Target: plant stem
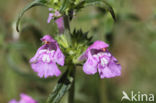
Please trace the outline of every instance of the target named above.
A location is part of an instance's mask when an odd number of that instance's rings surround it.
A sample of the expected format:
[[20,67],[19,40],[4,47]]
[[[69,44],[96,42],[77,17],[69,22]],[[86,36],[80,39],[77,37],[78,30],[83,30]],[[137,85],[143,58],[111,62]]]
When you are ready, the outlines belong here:
[[68,103],[74,103],[75,91],[75,74],[76,70],[75,66],[72,66],[71,70],[72,68],[72,76],[74,80],[73,81],[71,88],[69,90],[68,99]]
[[70,30],[69,17],[70,16],[64,15],[63,19],[64,17],[64,24],[65,32],[64,33],[67,39],[69,45],[70,44],[71,46],[71,41]]
[[[74,103],[74,99],[75,89],[75,75],[76,69],[74,64],[70,64],[70,68],[68,69],[71,69],[71,75],[73,78],[73,82],[70,89],[69,90],[68,99],[68,103]],[[71,34],[70,30],[69,17],[70,16],[64,15],[64,24],[65,32],[64,33],[67,39],[69,45],[72,45],[71,40],[71,35],[69,34]]]

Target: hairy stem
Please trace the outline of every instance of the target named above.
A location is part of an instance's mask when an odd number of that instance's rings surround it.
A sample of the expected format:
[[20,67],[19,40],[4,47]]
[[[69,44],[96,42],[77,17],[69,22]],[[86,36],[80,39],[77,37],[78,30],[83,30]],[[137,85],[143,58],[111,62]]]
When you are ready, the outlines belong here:
[[74,80],[73,81],[71,88],[69,90],[68,99],[68,103],[74,103],[75,89],[75,74],[76,70],[75,66],[71,66],[73,67],[69,69],[72,69],[72,76]]
[[67,39],[69,45],[70,44],[71,46],[71,41],[70,30],[69,17],[70,16],[64,15],[63,19],[64,17],[64,24],[65,32],[64,33]]

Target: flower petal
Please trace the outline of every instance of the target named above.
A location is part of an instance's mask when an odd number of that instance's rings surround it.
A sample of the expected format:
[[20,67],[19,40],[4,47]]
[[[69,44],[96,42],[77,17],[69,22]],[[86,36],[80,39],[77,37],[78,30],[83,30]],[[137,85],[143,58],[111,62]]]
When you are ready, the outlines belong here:
[[57,63],[51,63],[53,62],[49,63],[38,62],[36,63],[31,64],[32,68],[35,72],[37,72],[39,77],[45,77],[46,78],[50,76],[59,76],[61,73],[56,64]]
[[64,61],[65,57],[61,51],[56,41],[49,35],[45,35],[41,40],[43,41],[47,41],[49,42],[45,44],[40,47],[37,51],[35,55],[35,56],[30,59],[31,66],[34,71],[38,73],[38,76],[48,78],[46,77],[53,76],[59,76],[61,73],[56,64],[57,63],[61,65],[62,66],[64,65]]
[[54,55],[54,61],[60,65],[63,66],[64,65],[64,61],[65,57],[59,47],[58,44],[56,44],[57,48],[57,49]]
[[98,70],[101,78],[111,78],[116,76],[120,76],[121,74],[121,68],[120,64],[115,63],[114,59],[115,60],[117,59],[113,57],[112,57],[108,65],[104,67],[102,65],[101,67],[99,63]]
[[28,61],[31,63],[36,63],[38,58],[40,54],[40,52],[39,54],[40,50],[41,50],[46,46],[44,45],[39,48],[34,56],[35,57],[33,57]]
[[14,99],[13,99],[8,102],[10,103],[17,103],[19,102]]
[[43,43],[43,41],[53,42],[57,42],[48,34],[46,35],[40,39]]
[[56,17],[61,16],[60,12],[56,10],[55,13],[55,15]]
[[49,13],[49,16],[47,20],[47,23],[51,23],[50,22],[54,17],[53,18],[54,14],[53,13]]
[[91,49],[95,49],[99,50],[100,49],[109,47],[110,46],[106,43],[102,41],[98,41],[100,40],[96,41],[88,48]]
[[52,11],[53,9],[54,8],[49,8],[49,11]]
[[[108,66],[107,66],[103,68],[98,68],[99,74],[101,78],[110,78],[115,76],[112,72]],[[99,65],[99,67],[100,67],[100,66]]]
[[19,103],[36,103],[38,102],[31,97],[23,93],[21,94],[20,95],[21,99],[20,99]]
[[55,21],[59,30],[59,33],[63,33],[64,31],[64,22],[63,17],[58,18],[56,21]]
[[99,63],[95,60],[93,58],[90,52],[88,52],[88,58],[83,67],[83,71],[87,74],[95,74],[97,71],[97,63]]
[[85,52],[77,59],[81,61],[87,59],[87,53]]
[[120,76],[121,74],[121,66],[122,65],[118,64],[118,62],[116,58],[112,56],[112,59],[109,64],[109,67],[113,72],[116,76]]

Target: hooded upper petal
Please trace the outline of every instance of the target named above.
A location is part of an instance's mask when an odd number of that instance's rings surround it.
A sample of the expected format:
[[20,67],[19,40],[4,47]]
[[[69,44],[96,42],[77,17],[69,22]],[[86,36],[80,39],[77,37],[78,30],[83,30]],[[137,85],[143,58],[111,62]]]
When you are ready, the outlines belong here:
[[43,43],[44,41],[51,42],[56,42],[51,36],[47,34],[47,35],[44,36],[40,39]]
[[102,41],[98,41],[100,40],[96,41],[87,49],[94,49],[99,50],[100,49],[109,47],[110,46],[106,43]]
[[[88,58],[87,53],[88,55],[89,50],[91,52],[93,50],[98,50],[109,47],[110,46],[106,43],[102,41],[98,41],[100,40],[96,41],[90,46],[88,48],[80,57],[79,60],[83,60]],[[93,54],[92,53],[92,55],[93,55]]]

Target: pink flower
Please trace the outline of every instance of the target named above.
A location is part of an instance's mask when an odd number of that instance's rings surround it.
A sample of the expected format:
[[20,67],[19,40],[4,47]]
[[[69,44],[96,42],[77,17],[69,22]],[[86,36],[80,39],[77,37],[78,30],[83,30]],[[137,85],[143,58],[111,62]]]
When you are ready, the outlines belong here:
[[54,18],[54,14],[53,13],[49,13],[49,16],[47,20],[47,23],[51,23],[49,22]]
[[83,66],[83,71],[87,74],[92,75],[98,72],[99,72],[100,77],[103,78],[109,78],[117,76],[120,76],[121,74],[121,67],[116,58],[108,51],[107,47],[109,47],[109,45],[102,41],[97,41],[93,43],[80,58],[80,60],[87,59],[84,65]]
[[51,20],[55,18],[53,17],[60,17],[61,16],[60,12],[56,10],[54,12],[53,8],[49,8],[50,13],[49,14],[47,21],[47,23],[50,23]]
[[55,13],[56,18],[57,17],[61,16],[60,12],[56,10]]
[[53,8],[49,8],[50,14],[49,12],[49,16],[47,20],[47,23],[50,23],[52,19],[56,18],[54,17],[59,18],[55,20],[55,22],[57,25],[59,32],[59,33],[63,33],[64,31],[64,23],[63,16],[62,18],[60,12],[56,10],[54,12]]
[[56,21],[55,21],[59,30],[59,33],[63,33],[64,31],[64,22],[63,17],[58,18]]
[[31,97],[23,93],[21,94],[20,95],[20,99],[21,100],[17,101],[14,99],[13,98],[10,102],[9,100],[9,103],[39,103]]
[[37,72],[39,77],[43,77],[46,78],[50,76],[59,76],[61,73],[56,64],[56,63],[62,66],[64,65],[64,61],[65,57],[61,51],[57,42],[49,35],[45,35],[42,39],[41,37],[41,42],[42,40],[45,44],[40,47],[37,51],[35,55],[35,56],[30,59],[31,66],[34,71]]

